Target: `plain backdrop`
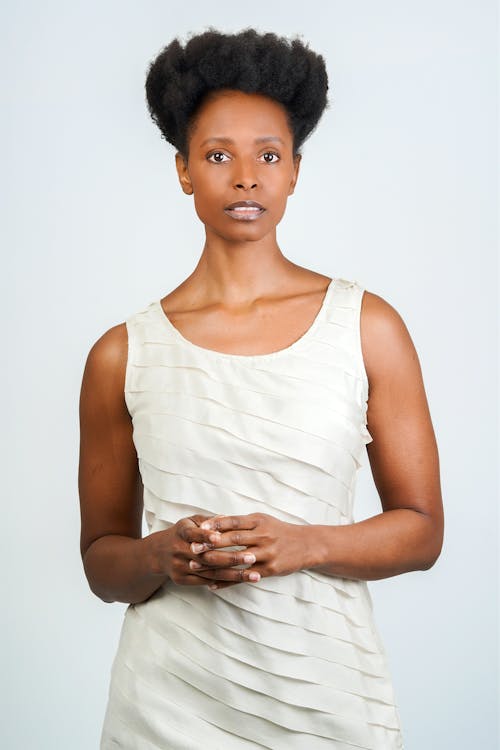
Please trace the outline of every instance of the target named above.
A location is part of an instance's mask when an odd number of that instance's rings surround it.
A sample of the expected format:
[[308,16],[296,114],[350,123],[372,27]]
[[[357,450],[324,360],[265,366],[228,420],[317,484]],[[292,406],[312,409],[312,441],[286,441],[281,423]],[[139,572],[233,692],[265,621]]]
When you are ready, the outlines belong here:
[[[498,516],[497,511],[497,319],[497,10],[494,2],[446,0],[319,2],[169,2],[19,0],[1,5],[2,90],[0,132],[2,151],[2,412],[6,417],[2,440],[2,644],[1,746],[7,750],[97,749],[106,702],[110,670],[126,605],[102,603],[88,588],[79,554],[78,447],[78,398],[88,349],[106,330],[175,288],[195,267],[204,242],[203,227],[177,181],[173,148],[162,139],[146,110],[143,86],[148,64],[167,42],[214,27],[231,33],[247,27],[300,37],[327,60],[331,106],[305,146],[298,185],[277,232],[285,256],[320,273],[356,280],[391,303],[404,318],[419,354],[439,449],[446,523],[443,553],[433,568],[369,583],[378,624],[389,657],[406,750],[492,750],[497,747]],[[367,457],[358,479],[356,520],[381,512]]]

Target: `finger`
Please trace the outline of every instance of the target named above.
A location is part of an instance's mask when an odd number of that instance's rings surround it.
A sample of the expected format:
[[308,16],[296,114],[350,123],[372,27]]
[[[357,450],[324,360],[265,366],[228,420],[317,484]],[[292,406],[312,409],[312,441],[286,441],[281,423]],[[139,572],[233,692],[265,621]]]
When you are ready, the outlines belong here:
[[257,519],[256,514],[245,514],[247,515],[235,516],[215,516],[202,522],[201,527],[203,529],[214,529],[222,532],[227,531],[241,529],[252,529],[256,527],[257,523]]
[[[190,519],[184,519],[178,526],[177,532],[179,537],[190,545],[193,541],[201,544],[205,543],[211,546],[213,544],[210,540],[210,534],[217,533],[212,530],[201,529],[201,527],[197,525]],[[206,520],[207,516],[202,516],[199,518]]]
[[198,570],[217,567],[227,568],[239,565],[253,565],[257,560],[255,550],[243,550],[241,551],[209,551],[204,553],[189,561],[189,568],[192,570]]
[[210,520],[212,516],[205,514],[194,514],[191,516],[180,519],[181,523],[185,526],[189,528],[190,527],[200,527],[201,523],[207,520]]
[[[183,537],[186,541],[191,542],[195,541],[201,543],[209,541],[209,537],[211,533],[220,534],[217,530],[215,530],[212,524],[213,520],[216,519],[223,518],[223,516],[196,516],[200,520],[198,526],[189,526],[183,530]],[[201,524],[205,524],[203,528]]]
[[207,551],[214,549],[218,543],[220,536],[221,536],[219,532],[213,532],[203,531],[204,536],[198,536],[197,540],[190,543],[190,549],[191,553],[198,555]]
[[239,580],[231,581],[224,581],[218,580],[216,581],[209,579],[196,575],[188,575],[182,583],[189,585],[203,585],[212,590],[223,588],[236,585],[243,582]]
[[229,586],[233,586],[236,585],[242,582],[232,581],[220,581],[216,582],[212,582],[208,584],[207,588],[211,590],[213,590],[225,588]]
[[[239,546],[255,546],[258,542],[258,536],[255,530],[235,530],[223,532],[211,530],[213,531],[204,531],[202,532],[208,534],[207,542],[211,544],[213,549],[218,549],[226,547]],[[203,531],[200,527],[200,532]]]
[[194,574],[187,574],[183,579],[180,585],[198,585],[198,586],[202,585],[207,586],[214,582],[210,579],[205,578],[193,573]]
[[252,568],[224,568],[220,569],[213,569],[198,571],[197,574],[200,577],[208,580],[221,581],[249,582],[251,583],[258,582],[262,576],[259,570]]

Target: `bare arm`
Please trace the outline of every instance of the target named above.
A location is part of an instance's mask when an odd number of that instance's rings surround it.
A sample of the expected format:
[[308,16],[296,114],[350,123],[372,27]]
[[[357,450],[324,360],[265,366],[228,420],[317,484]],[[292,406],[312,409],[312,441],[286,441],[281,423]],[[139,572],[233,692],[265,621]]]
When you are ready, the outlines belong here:
[[444,518],[440,484],[439,457],[417,353],[405,324],[396,310],[378,295],[365,291],[361,319],[361,330],[363,353],[369,384],[367,422],[373,441],[366,446],[373,476],[381,501],[383,512],[373,517],[349,525],[335,526],[313,525],[305,528],[310,559],[306,566],[327,574],[350,578],[369,580],[384,578],[415,570],[427,570],[434,564],[441,552],[444,532]]
[[89,353],[84,372],[80,397],[80,456],[78,481],[80,498],[81,528],[80,547],[84,568],[91,590],[105,602],[121,601],[127,603],[135,603],[147,599],[169,576],[152,573],[148,537],[142,538],[143,491],[136,453],[132,438],[132,423],[124,398],[124,383],[128,344],[125,323],[108,330],[94,345]]

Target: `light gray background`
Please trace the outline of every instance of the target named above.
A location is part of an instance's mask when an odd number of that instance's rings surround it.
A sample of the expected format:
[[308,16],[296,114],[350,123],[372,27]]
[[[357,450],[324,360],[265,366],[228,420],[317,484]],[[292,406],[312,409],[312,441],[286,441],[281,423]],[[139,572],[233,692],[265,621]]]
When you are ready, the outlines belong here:
[[[3,90],[0,129],[4,169],[2,268],[3,412],[7,417],[3,438],[3,505],[1,559],[3,577],[1,743],[6,750],[96,749],[107,697],[109,674],[126,605],[101,603],[88,589],[79,555],[78,456],[78,398],[84,363],[90,346],[106,330],[174,288],[194,269],[205,237],[190,198],[181,192],[175,171],[173,152],[148,117],[143,94],[147,64],[171,38],[213,26],[231,32],[250,26],[288,36],[298,34],[327,59],[332,106],[305,147],[298,185],[277,232],[281,249],[294,261],[328,275],[355,279],[390,302],[405,319],[419,354],[440,452],[446,527],[443,553],[433,569],[369,583],[392,671],[407,750],[489,750],[496,747],[497,597],[497,509],[496,504],[497,344],[496,190],[497,15],[494,2],[445,0],[322,2],[188,2],[27,2],[4,3],[1,16]],[[381,511],[367,460],[358,481],[357,520]]]

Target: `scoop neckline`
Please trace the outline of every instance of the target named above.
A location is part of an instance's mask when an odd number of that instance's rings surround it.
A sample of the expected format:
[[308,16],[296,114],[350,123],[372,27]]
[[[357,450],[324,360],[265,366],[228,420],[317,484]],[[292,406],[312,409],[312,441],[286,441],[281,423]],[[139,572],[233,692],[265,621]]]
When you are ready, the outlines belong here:
[[337,280],[336,278],[331,278],[329,282],[320,307],[313,321],[307,330],[297,339],[286,347],[272,352],[252,354],[246,354],[222,352],[198,345],[186,338],[173,324],[168,317],[163,309],[160,299],[153,303],[160,315],[164,323],[178,341],[188,348],[198,351],[210,356],[232,360],[240,360],[244,361],[257,360],[263,360],[276,357],[290,352],[300,347],[315,332],[325,313],[333,289]]

